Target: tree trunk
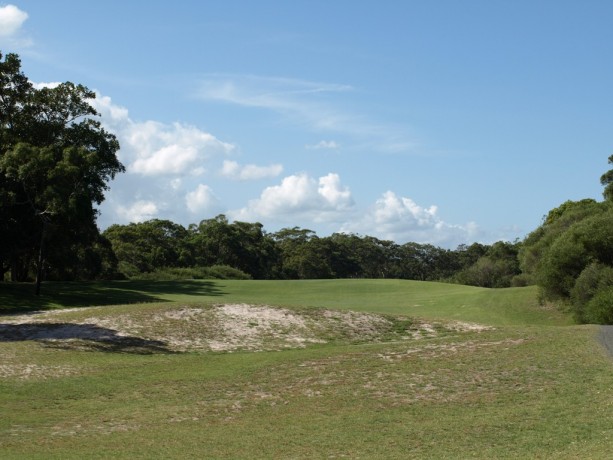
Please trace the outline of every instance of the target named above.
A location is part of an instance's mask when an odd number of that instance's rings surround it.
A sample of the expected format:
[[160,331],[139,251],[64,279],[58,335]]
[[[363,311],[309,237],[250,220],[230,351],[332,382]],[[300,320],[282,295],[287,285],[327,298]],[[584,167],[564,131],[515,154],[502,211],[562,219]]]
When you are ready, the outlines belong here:
[[43,275],[44,253],[45,240],[47,227],[47,222],[43,219],[43,226],[41,236],[40,246],[39,251],[37,265],[36,282],[35,295],[38,296],[40,295],[40,292]]
[[11,280],[12,282],[16,282],[21,281],[21,275],[22,271],[20,268],[19,258],[15,255],[13,255],[11,259]]

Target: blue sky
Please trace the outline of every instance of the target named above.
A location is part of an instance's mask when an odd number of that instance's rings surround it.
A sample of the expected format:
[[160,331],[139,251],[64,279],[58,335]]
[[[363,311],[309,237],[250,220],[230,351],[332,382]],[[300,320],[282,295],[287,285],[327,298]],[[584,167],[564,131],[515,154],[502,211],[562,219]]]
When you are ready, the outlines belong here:
[[163,217],[185,225],[223,213],[232,219],[262,223],[267,231],[296,226],[312,229],[321,237],[340,230],[403,242],[411,241],[454,247],[461,243],[520,239],[539,225],[544,214],[568,199],[602,198],[599,176],[608,169],[607,159],[613,148],[613,1],[468,1],[316,1],[113,1],[17,1],[0,4],[0,51],[20,53],[24,73],[35,83],[74,81],[97,91],[96,106],[106,127],[117,135],[122,145],[120,158],[128,170],[114,181],[100,210],[99,226]]

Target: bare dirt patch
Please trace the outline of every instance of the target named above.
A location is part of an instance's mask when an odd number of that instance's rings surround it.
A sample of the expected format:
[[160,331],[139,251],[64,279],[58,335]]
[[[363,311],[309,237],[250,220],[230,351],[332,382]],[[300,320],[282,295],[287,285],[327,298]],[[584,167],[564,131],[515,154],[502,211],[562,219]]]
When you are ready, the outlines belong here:
[[0,378],[13,378],[21,380],[36,379],[43,379],[61,377],[78,374],[80,370],[71,366],[53,366],[33,364],[0,364]]
[[178,352],[193,351],[214,351],[218,352],[278,350],[337,341],[358,342],[418,339],[437,336],[442,332],[449,333],[488,330],[487,326],[460,322],[442,323],[428,323],[413,319],[366,313],[320,309],[294,310],[263,305],[236,304],[161,306],[157,308],[136,310],[132,312],[111,314],[102,307],[61,310],[3,317],[0,326],[0,342],[33,340],[51,343],[75,342],[73,348],[83,348],[83,342],[95,342],[101,344],[120,344],[160,351]]

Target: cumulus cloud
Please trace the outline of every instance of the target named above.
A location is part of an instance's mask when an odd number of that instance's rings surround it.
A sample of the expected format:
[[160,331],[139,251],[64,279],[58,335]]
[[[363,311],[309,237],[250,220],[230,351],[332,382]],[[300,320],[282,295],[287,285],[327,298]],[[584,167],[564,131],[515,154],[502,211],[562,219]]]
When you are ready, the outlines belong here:
[[159,212],[158,206],[153,201],[140,200],[133,203],[129,206],[119,205],[115,208],[117,213],[125,222],[141,222],[155,218]]
[[323,197],[326,203],[333,207],[335,209],[345,209],[353,205],[353,201],[350,190],[348,188],[341,185],[339,175],[331,173],[327,175],[319,178],[318,191],[319,196]]
[[187,208],[194,214],[210,212],[210,211],[218,206],[219,202],[218,198],[214,194],[211,188],[207,185],[199,184],[197,188],[185,195],[185,200]]
[[283,166],[279,164],[274,164],[267,166],[259,166],[251,164],[241,166],[238,162],[229,160],[224,160],[222,168],[220,172],[222,176],[238,180],[254,180],[278,176],[283,170]]
[[352,210],[354,203],[350,190],[341,184],[340,178],[337,174],[331,173],[316,180],[305,173],[285,177],[279,185],[268,187],[264,189],[259,198],[248,202],[247,206],[237,211],[230,212],[231,216],[238,220],[250,220],[271,219],[288,222],[295,222],[301,219],[307,219],[319,222],[341,221]]
[[28,18],[28,14],[12,4],[11,4],[0,7],[0,37],[10,37],[15,35],[20,29],[23,24]]
[[220,211],[219,199],[214,195],[210,187],[199,183],[208,168],[217,168],[222,158],[234,151],[235,147],[196,127],[185,123],[162,123],[154,120],[134,121],[126,108],[116,104],[108,97],[97,94],[97,98],[90,103],[100,113],[103,126],[118,137],[121,147],[118,156],[128,171],[114,180],[107,195],[107,201],[101,205],[101,227],[120,221],[129,222],[145,220],[156,217],[169,219],[184,224],[195,214]]
[[422,207],[409,198],[397,196],[393,191],[386,191],[376,202],[361,218],[344,224],[341,232],[366,234],[398,242],[411,242],[428,243],[450,247],[469,241],[474,241],[480,230],[474,222],[463,225],[450,224],[443,221],[437,214],[438,210],[436,206]]
[[326,140],[322,140],[316,144],[310,145],[306,145],[305,147],[310,150],[335,149],[338,149],[340,146],[336,141],[332,140],[328,141]]
[[166,124],[155,121],[134,122],[129,116],[128,110],[113,103],[109,97],[99,96],[91,103],[102,116],[103,121],[119,138],[122,148],[120,153],[122,161],[126,164],[128,172],[149,176],[190,174],[199,175],[205,172],[204,163],[216,154],[228,154],[234,150],[234,145],[221,141],[211,134],[205,132],[194,126],[176,122],[171,124]]

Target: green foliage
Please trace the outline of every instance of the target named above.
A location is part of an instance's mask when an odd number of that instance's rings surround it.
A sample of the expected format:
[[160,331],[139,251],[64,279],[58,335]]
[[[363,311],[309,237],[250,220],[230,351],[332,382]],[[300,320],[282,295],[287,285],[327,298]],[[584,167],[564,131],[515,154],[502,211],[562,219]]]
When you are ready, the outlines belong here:
[[574,224],[594,214],[605,211],[603,205],[591,199],[576,201],[567,201],[558,207],[550,211],[543,221],[542,225],[528,235],[523,242],[518,255],[521,271],[528,276],[535,276],[539,271],[544,260],[544,256],[555,240],[566,231]]
[[162,268],[151,272],[134,274],[130,278],[134,280],[163,281],[184,280],[230,279],[235,280],[250,280],[251,276],[235,268],[223,265],[215,265],[210,267],[189,267],[185,268],[173,267]]
[[271,236],[280,249],[281,261],[281,276],[286,279],[325,279],[334,277],[333,267],[337,258],[339,246],[328,239],[317,237],[312,230],[295,228],[285,228]]
[[[613,283],[613,169],[601,176],[601,182],[605,187],[604,195],[606,200],[600,203],[590,199],[566,202],[549,212],[542,225],[527,237],[519,254],[520,265],[525,276],[535,280],[542,290],[542,298],[546,301],[555,301],[561,304],[568,304],[576,320],[582,322],[613,323],[610,289]],[[613,163],[613,154],[609,159],[609,163]]]
[[[476,261],[456,274],[453,279],[462,284],[491,288],[502,288],[512,286],[515,279],[515,285],[521,284],[521,280],[516,278],[520,273],[519,264],[517,256],[519,247],[518,243],[510,243],[500,241],[488,248],[484,247],[484,255],[480,256]],[[466,260],[470,260],[467,256]]]
[[[169,268],[188,268],[222,265],[232,267],[256,279],[392,278],[424,280],[447,280],[487,287],[509,287],[511,280],[518,272],[517,251],[519,244],[499,242],[491,246],[475,243],[470,246],[461,246],[454,251],[427,244],[409,243],[402,245],[368,236],[338,233],[320,239],[312,230],[295,227],[283,229],[273,234],[267,234],[260,223],[230,222],[223,214],[211,219],[203,220],[197,225],[193,224],[186,229],[169,221],[156,219],[145,222],[111,226],[102,235],[111,242],[118,264],[118,271],[125,277],[155,279],[159,274],[143,275],[152,272],[170,273]],[[463,270],[462,276],[454,276]]]
[[[609,201],[613,201],[613,168],[603,174],[600,179],[601,185],[605,186],[603,193],[605,200]],[[608,159],[608,163],[613,165],[613,154]]]
[[585,318],[586,322],[601,324],[613,324],[613,286],[609,285],[608,287],[602,288],[596,292],[593,298],[589,301],[585,307]]
[[[89,102],[96,94],[83,86],[67,82],[52,88],[35,89],[20,69],[20,61],[16,54],[8,54],[0,65],[0,217],[0,266],[3,274],[9,267],[14,281],[25,280],[34,270],[39,283],[45,270],[59,272],[74,261],[74,254],[95,243],[98,238],[96,223],[97,212],[93,206],[102,202],[110,180],[125,169],[116,156],[119,146],[116,137],[103,129],[99,121],[94,119],[97,114]],[[90,255],[82,253],[87,270],[77,276],[98,276],[93,264],[86,262]]]
[[604,211],[576,223],[554,241],[543,256],[543,261],[537,273],[537,279],[549,298],[569,298],[576,280],[585,268],[592,262],[599,262],[609,266],[613,265],[613,207],[609,206]]
[[193,251],[195,266],[228,265],[246,273],[256,279],[274,278],[279,255],[278,251],[271,236],[265,233],[261,223],[229,222],[225,215],[220,215],[212,219],[203,220],[197,225],[190,225],[188,243]]
[[180,225],[167,220],[154,219],[141,223],[132,223],[128,225],[113,225],[105,230],[103,234],[111,243],[114,252],[120,263],[120,271],[129,277],[142,273],[151,272],[164,267],[184,267],[193,265],[193,256],[187,243],[188,231]]
[[613,267],[596,262],[593,262],[584,269],[578,277],[571,291],[571,297],[573,308],[573,313],[578,322],[589,322],[594,316],[586,314],[586,309],[591,300],[602,290],[613,286]]

